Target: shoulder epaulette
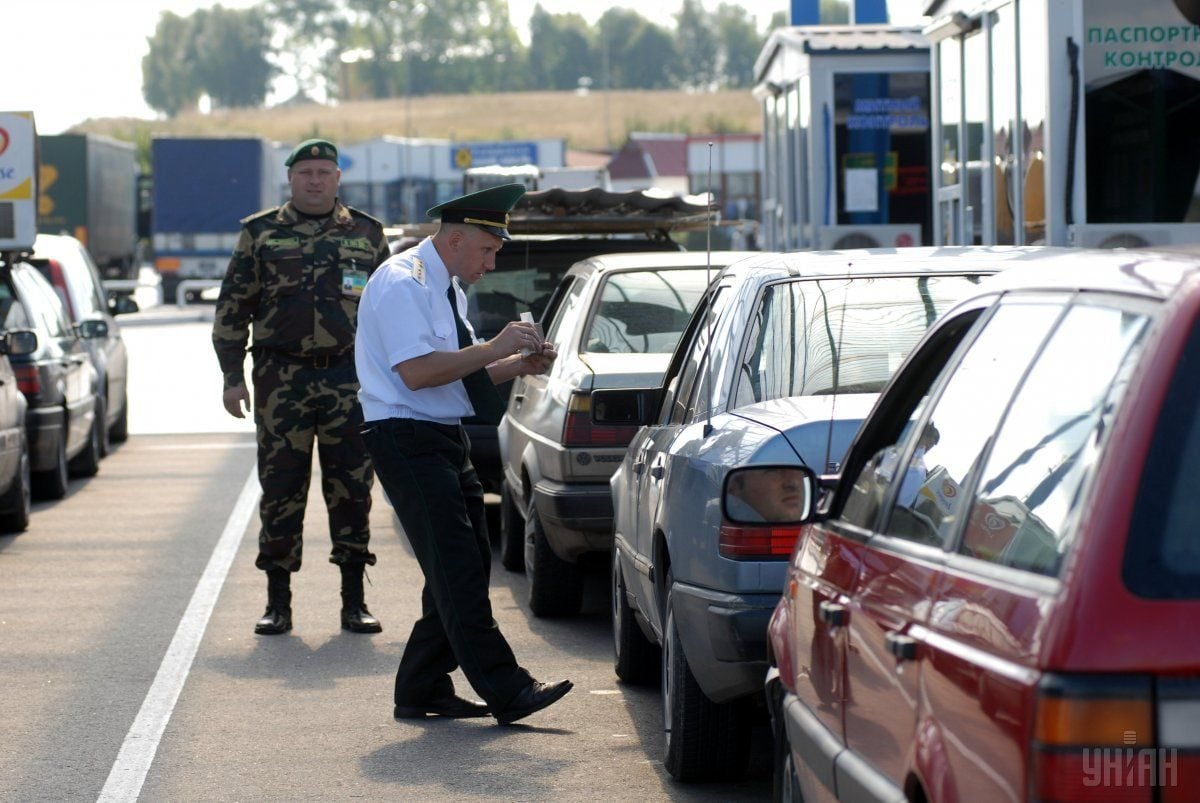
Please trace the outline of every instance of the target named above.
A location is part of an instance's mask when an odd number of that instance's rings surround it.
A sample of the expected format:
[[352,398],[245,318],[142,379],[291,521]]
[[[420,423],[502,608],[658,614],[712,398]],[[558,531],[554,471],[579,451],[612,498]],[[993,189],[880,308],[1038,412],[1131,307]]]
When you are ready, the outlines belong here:
[[383,223],[376,218],[356,208],[349,206],[346,207],[352,216],[370,221],[382,227]]
[[410,273],[417,282],[423,286],[426,284],[426,278],[425,267],[422,260],[414,255],[410,269]]
[[244,225],[263,218],[277,214],[281,207],[277,206],[259,211],[241,219],[240,223]]

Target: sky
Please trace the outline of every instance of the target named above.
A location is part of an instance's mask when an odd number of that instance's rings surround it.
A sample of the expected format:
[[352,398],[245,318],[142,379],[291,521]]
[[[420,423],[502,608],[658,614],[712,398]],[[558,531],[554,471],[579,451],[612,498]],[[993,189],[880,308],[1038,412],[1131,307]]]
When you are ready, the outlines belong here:
[[[162,12],[167,10],[186,17],[197,9],[215,4],[210,0],[2,0],[4,7],[5,44],[0,50],[0,108],[6,111],[33,111],[39,133],[56,134],[90,117],[130,117],[153,118],[156,114],[144,104],[141,91],[141,61]],[[633,8],[656,23],[673,25],[672,15],[679,10],[679,0],[593,0],[584,4],[574,0],[509,0],[510,16],[519,33],[526,39],[528,20],[536,3],[551,13],[579,12],[592,23],[610,6]],[[726,0],[737,3],[754,15],[764,30],[773,12],[789,10],[791,0]],[[919,0],[888,0],[894,23],[905,24],[916,22],[919,18],[898,16],[918,13]],[[221,0],[227,9],[253,6],[258,0]],[[719,0],[702,0],[707,8],[714,9]]]

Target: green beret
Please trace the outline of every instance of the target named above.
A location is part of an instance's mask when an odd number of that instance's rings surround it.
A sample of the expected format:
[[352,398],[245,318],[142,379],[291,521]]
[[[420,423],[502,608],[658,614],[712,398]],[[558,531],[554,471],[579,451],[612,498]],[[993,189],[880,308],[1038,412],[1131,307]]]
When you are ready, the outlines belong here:
[[525,192],[525,185],[517,183],[497,186],[455,198],[428,209],[428,216],[449,223],[463,223],[475,225],[494,235],[506,240],[512,239],[507,231],[508,213]]
[[296,162],[307,160],[320,159],[330,160],[337,163],[338,159],[338,151],[335,145],[327,140],[318,138],[303,141],[290,153],[285,162],[285,166],[290,167]]

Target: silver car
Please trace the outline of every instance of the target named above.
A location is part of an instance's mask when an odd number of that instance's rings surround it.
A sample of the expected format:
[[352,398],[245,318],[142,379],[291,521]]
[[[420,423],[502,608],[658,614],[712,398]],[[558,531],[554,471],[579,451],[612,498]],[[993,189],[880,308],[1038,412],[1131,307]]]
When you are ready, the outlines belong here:
[[[916,249],[768,254],[731,265],[714,283],[696,311],[658,387],[593,393],[592,403],[596,424],[640,426],[611,482],[613,503],[612,608],[616,674],[626,683],[662,678],[666,769],[679,780],[731,779],[745,772],[750,742],[750,705],[761,701],[766,668],[766,624],[779,597],[799,523],[723,509],[720,500],[731,469],[808,467],[818,474],[836,474],[849,443],[886,382],[931,323],[986,275],[1029,252],[1021,249]],[[775,492],[781,499],[789,493],[781,484]]]
[[589,396],[594,389],[636,387],[658,382],[697,302],[713,276],[730,261],[748,256],[745,252],[649,252],[596,256],[572,265],[552,294],[543,316],[547,339],[556,344],[559,355],[549,374],[516,379],[498,433],[503,468],[499,549],[502,565],[511,570],[525,569],[530,579],[530,609],[537,616],[567,615],[579,611],[582,597],[581,558],[610,550],[612,511],[609,481],[633,432],[627,427],[592,426]]

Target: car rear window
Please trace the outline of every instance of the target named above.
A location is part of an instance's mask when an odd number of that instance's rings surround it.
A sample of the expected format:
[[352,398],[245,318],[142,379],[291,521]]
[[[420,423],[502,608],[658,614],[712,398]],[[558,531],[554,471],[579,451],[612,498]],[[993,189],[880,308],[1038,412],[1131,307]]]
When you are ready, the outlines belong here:
[[1200,496],[1196,489],[1200,468],[1200,369],[1200,322],[1194,326],[1182,357],[1178,364],[1160,416],[1143,473],[1127,542],[1123,569],[1126,586],[1133,592],[1143,597],[1165,599],[1200,599]]
[[710,273],[703,268],[691,269],[649,270],[611,273],[604,277],[597,304],[581,340],[583,353],[669,353],[673,352],[694,309],[707,286]]
[[934,320],[953,305],[978,283],[979,277],[957,276],[898,276],[792,280],[771,285],[764,292],[754,323],[735,395],[735,407],[786,397],[840,393],[878,393]]

